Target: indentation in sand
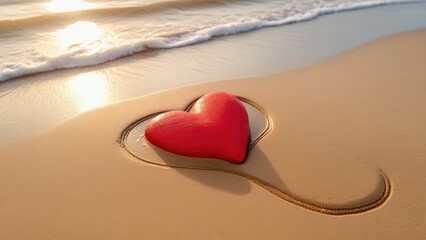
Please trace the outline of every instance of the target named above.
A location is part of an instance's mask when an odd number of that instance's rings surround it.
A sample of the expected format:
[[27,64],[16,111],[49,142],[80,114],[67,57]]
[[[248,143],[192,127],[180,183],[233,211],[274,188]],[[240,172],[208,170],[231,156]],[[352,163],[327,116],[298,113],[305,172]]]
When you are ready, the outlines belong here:
[[[384,203],[389,196],[391,188],[390,181],[382,170],[373,168],[361,163],[360,159],[354,153],[320,141],[313,143],[307,142],[311,151],[300,153],[305,157],[314,158],[318,155],[319,161],[306,160],[306,165],[299,163],[295,164],[289,161],[288,168],[294,167],[290,177],[288,169],[284,170],[274,168],[274,162],[289,160],[276,158],[271,159],[256,145],[272,131],[272,119],[260,105],[246,98],[238,97],[248,111],[251,135],[248,157],[244,164],[238,165],[215,159],[204,159],[181,156],[170,153],[158,148],[147,141],[143,134],[146,126],[152,118],[164,112],[160,112],[146,116],[134,122],[123,131],[119,141],[121,146],[134,157],[146,163],[158,166],[163,166],[180,169],[203,170],[225,172],[243,177],[263,188],[281,199],[304,208],[324,214],[335,215],[343,215],[361,213],[378,207]],[[320,183],[316,187],[309,186],[310,183],[305,181],[307,175],[313,179],[319,179]],[[298,178],[297,183],[288,184],[287,180]],[[190,111],[196,100],[187,106],[186,111]],[[342,191],[345,188],[350,188],[354,191]]]

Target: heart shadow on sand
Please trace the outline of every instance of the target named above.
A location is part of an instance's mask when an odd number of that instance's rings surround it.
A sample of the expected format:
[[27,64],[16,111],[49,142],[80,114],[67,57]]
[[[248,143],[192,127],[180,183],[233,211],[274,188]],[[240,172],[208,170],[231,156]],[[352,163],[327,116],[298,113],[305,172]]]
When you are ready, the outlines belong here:
[[[246,98],[241,97],[237,97],[246,108],[249,118],[251,138],[248,147],[246,161],[242,164],[234,164],[224,161],[216,159],[197,158],[182,156],[167,152],[149,143],[144,136],[144,130],[151,119],[164,112],[155,113],[144,117],[131,124],[123,131],[119,140],[120,145],[130,154],[134,157],[146,163],[154,165],[179,169],[204,170],[222,172],[240,176],[256,184],[281,199],[306,209],[325,214],[334,215],[343,215],[361,213],[376,208],[384,203],[390,195],[391,186],[388,177],[379,169],[374,172],[370,186],[366,186],[366,189],[363,194],[350,199],[346,199],[338,202],[324,202],[294,192],[286,186],[280,175],[273,166],[268,158],[258,146],[257,148],[257,143],[267,136],[272,130],[272,119],[260,105]],[[235,186],[227,189],[231,189],[235,192],[244,192],[248,187],[238,190]],[[187,106],[184,110],[189,112],[198,98]],[[213,185],[211,180],[207,180],[209,185]],[[198,173],[196,178],[200,181]],[[223,189],[228,188],[222,186]]]

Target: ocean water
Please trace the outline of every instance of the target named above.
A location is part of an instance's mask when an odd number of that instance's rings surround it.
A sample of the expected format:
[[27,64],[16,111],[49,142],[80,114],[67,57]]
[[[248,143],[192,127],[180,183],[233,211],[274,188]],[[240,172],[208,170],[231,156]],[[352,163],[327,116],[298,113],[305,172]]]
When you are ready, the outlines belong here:
[[0,0],[0,82],[31,74],[47,72],[57,69],[75,68],[99,64],[153,49],[167,49],[187,46],[208,41],[214,41],[219,37],[253,31],[261,28],[299,23],[336,13],[395,4],[410,4],[426,1],[397,0],[244,0],[236,1],[214,0],[176,0],[172,1],[146,0],[141,1],[131,0],[114,1],[110,0],[94,0],[90,1],[74,0],[33,1],[19,0]]
[[172,88],[210,81],[264,75],[312,65],[337,56],[376,39],[402,32],[426,28],[426,1],[208,1],[178,1],[174,2],[110,0],[92,1],[63,0],[47,1],[10,1],[0,0],[0,146],[33,136],[83,112],[117,102]]

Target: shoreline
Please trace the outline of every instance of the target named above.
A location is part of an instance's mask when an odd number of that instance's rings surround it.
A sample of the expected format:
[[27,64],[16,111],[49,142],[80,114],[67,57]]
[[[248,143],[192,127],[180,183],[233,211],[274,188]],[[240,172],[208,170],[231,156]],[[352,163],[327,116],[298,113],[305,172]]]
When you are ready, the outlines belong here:
[[[337,6],[335,7],[323,7],[316,11],[308,11],[305,15],[285,20],[286,18],[273,22],[258,20],[253,22],[247,21],[242,21],[241,25],[235,22],[219,26],[216,28],[209,28],[202,30],[200,36],[196,33],[200,31],[186,33],[166,34],[159,38],[155,38],[148,40],[137,41],[101,51],[95,53],[81,58],[77,54],[72,57],[66,58],[69,54],[62,55],[58,55],[45,61],[32,64],[34,66],[27,66],[19,68],[14,68],[4,71],[0,68],[0,81],[5,81],[35,74],[48,72],[61,69],[66,69],[82,67],[94,66],[150,50],[155,50],[179,48],[211,41],[220,37],[231,36],[271,27],[283,26],[310,21],[332,14],[382,7],[405,4],[416,4],[420,2],[414,0],[395,0],[397,1],[375,2],[357,4],[355,3],[348,7]],[[40,19],[50,19],[50,22],[54,22],[53,16],[57,14],[60,15],[71,16],[75,13],[78,17],[81,13],[87,12],[89,15],[91,11],[100,12],[112,10],[116,12],[120,12],[130,10],[126,7],[121,9],[96,8],[73,12],[60,12],[49,15],[42,15]],[[31,22],[24,18],[24,19],[17,19],[5,22],[13,22],[12,28],[19,28],[21,20],[25,22]],[[20,61],[13,61],[12,65],[16,65],[25,62],[25,58]],[[58,64],[56,60],[60,60],[66,64]],[[141,8],[150,8],[150,6],[146,5]],[[168,6],[169,2],[166,6],[173,8],[173,6]],[[116,50],[121,48],[121,52]],[[8,62],[7,57],[4,61]],[[130,9],[135,10],[132,6]],[[188,5],[195,4],[193,2]],[[0,27],[2,22],[0,19]],[[5,68],[9,68],[8,64]]]
[[[394,35],[365,45],[331,60],[305,68],[259,77],[217,81],[172,89],[124,101],[86,112],[64,122],[43,133],[12,144],[0,147],[0,218],[2,239],[113,239],[170,238],[179,239],[198,238],[205,239],[230,238],[259,239],[266,235],[270,238],[325,239],[344,237],[350,239],[421,239],[426,233],[426,217],[421,209],[426,209],[426,193],[423,189],[426,150],[426,106],[425,83],[426,29]],[[156,112],[174,109],[182,109],[199,96],[212,91],[226,91],[249,99],[263,107],[273,122],[272,131],[255,146],[242,167],[266,182],[309,200],[332,205],[338,205],[365,195],[378,184],[375,172],[380,168],[389,178],[392,190],[388,199],[378,207],[360,214],[334,217],[309,210],[281,200],[241,176],[218,172],[157,167],[142,162],[127,153],[117,142],[125,129],[135,121]]]
[[[426,21],[421,9],[426,9],[426,3],[417,3],[411,5],[396,5],[336,14],[324,16],[313,21],[278,27],[265,29],[243,34],[220,38],[210,42],[178,49],[148,52],[98,66],[79,69],[61,70],[49,73],[25,77],[0,84],[1,89],[0,106],[0,118],[3,123],[0,145],[16,141],[43,131],[85,111],[128,99],[149,94],[167,89],[204,82],[235,78],[265,75],[311,65],[334,57],[367,42],[396,32],[424,27],[421,23]],[[10,110],[13,105],[15,110]]]

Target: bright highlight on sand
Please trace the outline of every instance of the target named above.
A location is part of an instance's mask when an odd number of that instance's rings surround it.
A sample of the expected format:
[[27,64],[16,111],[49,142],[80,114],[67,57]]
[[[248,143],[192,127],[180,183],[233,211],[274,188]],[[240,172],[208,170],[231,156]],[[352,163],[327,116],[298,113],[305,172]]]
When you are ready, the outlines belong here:
[[80,10],[89,9],[96,7],[96,4],[90,3],[85,2],[81,0],[53,0],[46,5],[46,9],[52,12],[59,12],[76,11]]
[[72,79],[69,83],[69,88],[75,97],[75,100],[78,105],[78,108],[82,111],[84,111],[92,109],[102,105],[105,102],[107,94],[107,86],[105,76],[100,73],[94,72],[90,72],[81,74]]
[[91,22],[85,21],[79,21],[75,23],[70,25],[63,29],[57,31],[56,33],[58,42],[60,46],[65,48],[69,48],[75,45],[79,45],[79,44],[92,42],[100,38],[101,32],[100,28],[95,24]]

